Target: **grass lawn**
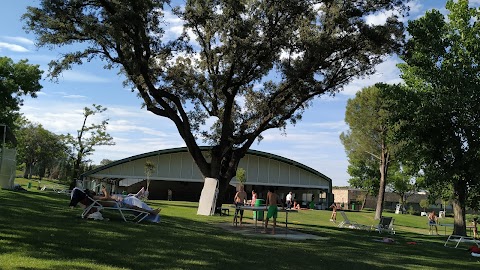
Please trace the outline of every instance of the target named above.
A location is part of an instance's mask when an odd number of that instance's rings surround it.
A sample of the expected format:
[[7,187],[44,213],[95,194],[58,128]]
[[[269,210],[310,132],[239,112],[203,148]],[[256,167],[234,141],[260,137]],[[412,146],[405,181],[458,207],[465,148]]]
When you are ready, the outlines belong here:
[[[35,183],[27,192],[0,191],[0,269],[215,269],[423,269],[480,269],[480,258],[472,257],[466,250],[469,245],[465,244],[457,249],[443,247],[446,237],[439,227],[440,236],[429,236],[425,217],[388,214],[395,217],[397,235],[391,236],[396,242],[391,244],[372,241],[383,236],[378,233],[338,228],[329,221],[330,211],[316,210],[304,210],[289,215],[290,228],[329,238],[329,240],[290,241],[258,237],[248,237],[225,231],[213,225],[232,221],[232,216],[196,216],[197,203],[170,201],[149,201],[150,206],[162,208],[162,221],[158,224],[145,224],[124,223],[118,215],[105,213],[109,221],[84,220],[80,218],[81,208],[71,209],[68,206],[69,196],[37,190]],[[361,224],[376,224],[373,212],[347,212],[348,218]],[[250,212],[246,211],[247,222],[253,223]],[[28,180],[19,180],[25,188]],[[453,223],[452,218],[446,218],[445,223]],[[279,221],[283,221],[284,213],[280,213]],[[414,240],[417,245],[407,245]],[[338,222],[343,219],[338,215]]]

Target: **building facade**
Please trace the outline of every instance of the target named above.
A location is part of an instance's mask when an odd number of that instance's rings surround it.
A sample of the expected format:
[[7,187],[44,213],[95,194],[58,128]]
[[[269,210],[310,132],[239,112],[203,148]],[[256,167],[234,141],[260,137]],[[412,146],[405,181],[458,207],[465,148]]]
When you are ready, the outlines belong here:
[[[156,151],[130,157],[113,162],[82,174],[80,181],[85,188],[97,189],[100,183],[107,184],[114,193],[135,193],[142,187],[146,187],[147,178],[144,165],[148,162],[155,165],[149,178],[150,182],[149,191],[151,199],[167,199],[169,189],[173,200],[198,201],[203,186],[204,178],[187,149],[183,147]],[[246,155],[240,162],[238,167],[245,169],[246,175],[245,188],[250,198],[251,190],[255,190],[260,198],[265,198],[269,187],[274,187],[277,192],[283,199],[289,191],[294,192],[294,198],[300,203],[309,203],[313,200],[317,208],[326,209],[332,194],[332,180],[318,171],[292,160],[274,154],[253,150],[249,150]],[[233,177],[226,195],[227,201],[232,200],[239,182]],[[209,147],[202,147],[204,154],[208,159]]]

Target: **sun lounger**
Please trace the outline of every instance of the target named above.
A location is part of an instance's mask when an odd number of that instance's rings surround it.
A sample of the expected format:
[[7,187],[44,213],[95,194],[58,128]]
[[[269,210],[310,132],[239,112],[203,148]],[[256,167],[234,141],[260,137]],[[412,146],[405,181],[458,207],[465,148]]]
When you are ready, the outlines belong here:
[[360,224],[354,221],[350,221],[345,212],[343,211],[339,211],[344,220],[343,221],[339,223],[338,227],[341,228],[361,229],[364,230],[370,230],[370,226]]
[[480,241],[472,237],[463,236],[459,235],[450,235],[447,239],[444,245],[446,247],[452,247],[447,244],[450,242],[456,242],[456,244],[454,247],[456,248],[458,247],[460,243],[473,243],[480,247]]
[[[130,204],[123,203],[113,200],[97,200],[87,192],[77,188],[72,190],[71,197],[70,206],[75,206],[78,202],[86,206],[84,210],[81,215],[82,218],[87,218],[93,213],[98,212],[104,210],[112,210],[118,212],[121,216],[124,221],[127,221],[127,213],[133,214],[133,218],[130,220],[138,223],[146,219],[147,219],[153,222],[159,222],[160,218],[158,215],[155,216],[151,214],[146,210],[142,210],[138,208],[144,208],[148,206],[136,198],[126,199],[125,197],[124,202],[128,202]],[[134,205],[136,208],[131,207],[128,205]],[[139,206],[135,204],[138,204],[134,200],[138,201]]]
[[126,207],[121,203],[114,200],[96,200],[91,197],[87,195],[88,198],[92,201],[90,205],[86,207],[82,214],[82,218],[85,218],[93,211],[91,210],[95,208],[97,211],[108,210],[118,211],[124,221],[127,222],[126,214],[129,213],[133,214],[133,218],[129,221],[133,221],[139,223],[149,216],[149,212],[142,210]]

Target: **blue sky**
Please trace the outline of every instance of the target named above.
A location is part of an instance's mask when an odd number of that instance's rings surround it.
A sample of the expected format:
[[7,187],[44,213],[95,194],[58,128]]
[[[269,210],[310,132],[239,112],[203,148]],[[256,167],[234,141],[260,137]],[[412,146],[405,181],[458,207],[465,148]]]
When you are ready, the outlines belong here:
[[[127,88],[122,86],[123,78],[117,74],[117,70],[104,70],[102,62],[92,61],[64,73],[57,83],[53,83],[46,79],[41,81],[43,88],[36,99],[27,98],[21,111],[30,121],[42,124],[47,129],[58,134],[75,133],[82,123],[82,112],[84,107],[96,103],[108,108],[105,113],[92,121],[99,121],[104,118],[110,118],[108,131],[114,138],[115,146],[98,147],[91,159],[97,164],[103,159],[115,160],[150,151],[185,146],[183,141],[170,121],[152,114],[141,108],[141,100]],[[400,82],[399,72],[395,65],[401,61],[396,56],[392,56],[377,67],[377,73],[368,78],[354,80],[341,92],[334,97],[318,97],[303,115],[303,120],[295,126],[288,126],[284,136],[279,130],[271,130],[264,133],[264,139],[258,144],[253,144],[252,149],[273,153],[302,163],[332,178],[335,186],[347,186],[349,177],[347,171],[348,161],[343,147],[338,136],[348,128],[344,121],[345,107],[348,99],[354,97],[355,93],[364,87],[378,82],[395,83]],[[39,1],[19,0],[3,0],[0,12],[0,56],[10,57],[16,62],[22,59],[28,59],[30,64],[37,64],[46,72],[48,62],[58,58],[62,49],[58,48],[47,48],[37,49],[34,44],[35,38],[31,33],[27,34],[23,29],[23,23],[19,20],[28,5],[37,5]],[[445,12],[445,0],[414,0],[409,3],[411,9],[409,19],[419,18],[427,9],[435,8]],[[174,35],[182,30],[180,22],[171,16],[166,16],[168,24],[167,35]],[[386,14],[377,14],[368,18],[371,23],[383,23]],[[470,1],[471,5],[480,5],[480,0]]]

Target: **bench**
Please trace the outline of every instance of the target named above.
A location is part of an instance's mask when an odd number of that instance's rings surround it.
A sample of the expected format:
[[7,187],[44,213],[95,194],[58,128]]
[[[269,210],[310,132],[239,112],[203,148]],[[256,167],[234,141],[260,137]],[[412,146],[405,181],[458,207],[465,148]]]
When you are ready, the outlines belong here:
[[449,241],[450,242],[457,242],[457,244],[455,246],[456,249],[458,247],[460,243],[474,243],[478,246],[480,247],[480,241],[472,237],[463,236],[457,235],[450,235],[447,239],[444,245],[446,248]]
[[215,208],[218,210],[221,216],[224,215],[229,215],[229,210],[228,208],[220,207]]

